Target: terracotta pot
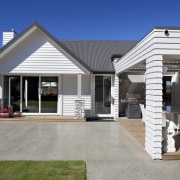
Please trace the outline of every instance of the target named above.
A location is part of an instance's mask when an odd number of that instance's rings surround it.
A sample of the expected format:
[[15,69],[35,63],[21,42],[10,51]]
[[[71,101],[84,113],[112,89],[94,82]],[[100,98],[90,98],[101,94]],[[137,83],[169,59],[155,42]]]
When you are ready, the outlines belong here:
[[9,113],[0,113],[0,117],[3,118],[9,118]]
[[14,112],[13,115],[13,117],[21,117],[21,112]]

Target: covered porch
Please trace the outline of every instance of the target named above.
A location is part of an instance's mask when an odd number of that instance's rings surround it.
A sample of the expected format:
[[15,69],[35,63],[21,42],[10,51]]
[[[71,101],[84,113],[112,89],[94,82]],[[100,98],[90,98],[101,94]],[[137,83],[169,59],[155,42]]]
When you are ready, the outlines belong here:
[[[145,125],[142,125],[141,120],[142,119],[129,119],[126,117],[121,117],[117,120],[120,124],[130,136],[133,140],[137,142],[137,143],[142,149],[144,152],[145,144]],[[175,136],[176,145],[175,143],[176,150],[177,148],[176,152],[170,152],[162,153],[162,159],[165,160],[180,160],[180,132],[176,132]]]
[[[179,70],[180,66],[180,28],[170,27],[156,27],[148,34],[131,50],[127,54],[121,58],[114,59],[114,65],[116,70],[116,74],[120,81],[121,84],[121,78],[124,73],[132,73],[142,74],[144,77],[144,85],[140,88],[142,92],[142,97],[144,91],[144,98],[140,99],[144,101],[144,105],[146,109],[145,114],[144,122],[145,126],[145,139],[144,143],[145,151],[154,159],[162,159],[162,142],[163,120],[163,111],[170,112],[170,113],[174,112],[179,115],[180,111],[180,99],[179,94],[180,86],[179,82],[180,78]],[[119,97],[122,92],[120,88],[119,93]],[[177,126],[176,130],[180,129]]]

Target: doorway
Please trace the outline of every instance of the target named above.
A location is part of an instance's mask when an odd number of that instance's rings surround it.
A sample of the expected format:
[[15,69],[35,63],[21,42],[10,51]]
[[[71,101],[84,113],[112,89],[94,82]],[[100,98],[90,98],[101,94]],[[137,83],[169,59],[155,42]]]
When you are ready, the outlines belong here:
[[111,76],[109,75],[96,75],[95,78],[95,106],[94,112],[96,116],[102,116],[111,115]]
[[58,95],[58,77],[51,77],[29,76],[23,76],[22,78],[19,76],[4,76],[4,104],[3,102],[4,107],[11,105],[13,106],[14,111],[20,111],[20,110],[24,113],[57,113]]

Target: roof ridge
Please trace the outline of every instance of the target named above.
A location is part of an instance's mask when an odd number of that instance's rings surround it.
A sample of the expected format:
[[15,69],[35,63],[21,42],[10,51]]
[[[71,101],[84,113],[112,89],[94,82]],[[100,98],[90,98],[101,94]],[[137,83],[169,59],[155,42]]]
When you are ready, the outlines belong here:
[[106,41],[117,42],[123,42],[121,41],[128,42],[137,42],[140,40],[93,40],[79,39],[80,40],[76,39],[71,39],[73,40],[69,39],[67,40],[65,39],[61,40],[63,39],[59,39],[59,41],[90,41],[88,42],[92,41],[93,42],[100,41],[98,42],[102,41],[100,42],[104,41],[108,42]]

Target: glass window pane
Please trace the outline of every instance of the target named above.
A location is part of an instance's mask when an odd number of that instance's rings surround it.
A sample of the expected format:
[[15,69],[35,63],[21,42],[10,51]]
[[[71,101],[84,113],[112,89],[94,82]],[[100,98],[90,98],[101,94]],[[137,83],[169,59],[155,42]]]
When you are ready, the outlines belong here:
[[111,76],[95,76],[95,114],[110,114],[111,112]]
[[23,99],[22,97],[23,101],[23,112],[30,113],[39,113],[39,98],[38,93],[39,81],[39,77],[23,77]]
[[41,112],[44,113],[57,113],[57,108],[58,92],[58,78],[56,77],[42,77],[41,80]]
[[13,110],[16,111],[20,111],[20,77],[18,76],[5,76],[4,79],[4,102],[3,106],[6,107],[9,105],[12,105],[13,106]]

